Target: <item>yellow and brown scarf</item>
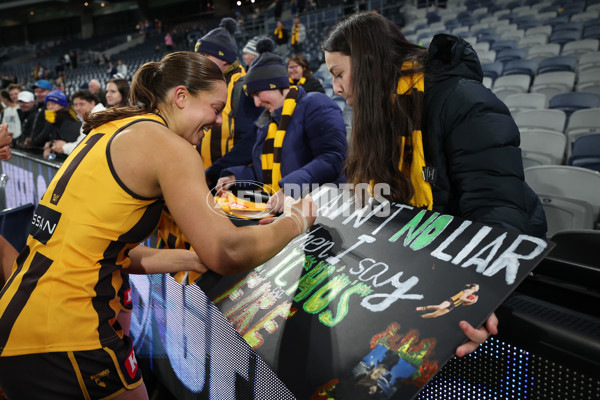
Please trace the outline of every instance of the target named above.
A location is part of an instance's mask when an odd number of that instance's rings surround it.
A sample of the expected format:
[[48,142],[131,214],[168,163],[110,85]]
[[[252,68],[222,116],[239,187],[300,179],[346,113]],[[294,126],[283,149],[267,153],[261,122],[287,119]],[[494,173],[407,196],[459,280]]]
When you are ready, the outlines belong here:
[[297,85],[304,86],[304,85],[306,82],[306,78],[304,77],[300,78],[298,81],[294,81],[290,76],[289,81],[290,85]]
[[274,31],[274,35],[277,36],[278,39],[282,39],[283,37],[283,27],[277,27]]
[[[426,166],[421,127],[421,121],[415,121],[416,127],[412,132],[410,136],[399,138],[399,145],[401,149],[401,153],[398,168],[401,172],[408,176],[414,189],[414,194],[408,203],[411,205],[431,210],[433,205],[433,198],[431,184],[425,180],[424,174],[424,170]],[[407,75],[400,78],[398,83],[397,94],[403,96],[423,96],[424,92],[424,78],[423,73],[416,73],[411,75]],[[407,70],[415,67],[415,64],[409,62],[403,64],[402,69]]]
[[235,131],[234,120],[228,116],[232,108],[231,100],[233,88],[236,81],[247,73],[237,60],[224,73],[228,87],[228,98],[225,106],[222,112],[223,125],[214,125],[210,130],[206,132],[199,147],[198,148],[200,151],[205,169],[209,168],[212,164],[229,152],[235,143],[236,139],[234,135]]
[[297,43],[298,43],[299,38],[299,34],[300,26],[298,25],[294,25],[292,29],[292,31],[291,44],[294,45]]
[[263,190],[268,193],[273,194],[280,189],[279,182],[282,178],[281,171],[282,147],[284,139],[289,123],[297,104],[299,90],[297,86],[291,86],[285,99],[279,124],[277,124],[273,121],[269,125],[266,139],[263,146],[261,159],[262,165],[263,185]]

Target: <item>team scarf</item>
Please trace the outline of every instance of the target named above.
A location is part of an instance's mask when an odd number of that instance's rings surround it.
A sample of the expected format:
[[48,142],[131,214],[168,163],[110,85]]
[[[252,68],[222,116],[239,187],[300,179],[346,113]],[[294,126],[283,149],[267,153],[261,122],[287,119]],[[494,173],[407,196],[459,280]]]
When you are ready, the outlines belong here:
[[292,31],[291,44],[294,45],[297,43],[298,43],[299,36],[299,32],[300,26],[298,25],[294,25],[292,29]]
[[279,38],[277,39],[282,39],[283,37],[283,27],[277,27],[274,32],[274,34]]
[[[409,204],[414,206],[431,210],[433,205],[433,198],[431,184],[425,180],[425,170],[426,166],[421,127],[421,121],[415,121],[416,127],[409,136],[399,138],[399,144],[401,151],[398,167],[399,171],[408,176],[414,189],[414,196],[410,199]],[[403,76],[398,80],[397,94],[403,96],[424,96],[424,78],[423,73],[415,73],[415,74]],[[414,68],[417,65],[407,62],[403,64],[402,69],[405,70]]]
[[301,78],[297,81],[293,80],[290,76],[289,81],[289,83],[292,85],[297,85],[304,86],[304,85],[306,82],[306,78],[304,77]]
[[299,90],[297,86],[291,86],[284,102],[280,121],[278,125],[274,121],[269,124],[267,135],[262,151],[261,160],[262,164],[263,186],[263,190],[269,194],[273,194],[280,190],[279,182],[282,178],[281,171],[282,147],[284,139],[289,123],[297,104]]
[[235,143],[236,139],[234,135],[234,120],[228,117],[232,107],[231,103],[233,87],[235,83],[241,76],[245,75],[245,71],[237,60],[223,73],[228,87],[228,96],[226,104],[222,112],[222,117],[223,121],[222,125],[215,125],[208,131],[205,134],[199,147],[197,147],[200,151],[205,169],[208,168],[215,162],[229,152]]

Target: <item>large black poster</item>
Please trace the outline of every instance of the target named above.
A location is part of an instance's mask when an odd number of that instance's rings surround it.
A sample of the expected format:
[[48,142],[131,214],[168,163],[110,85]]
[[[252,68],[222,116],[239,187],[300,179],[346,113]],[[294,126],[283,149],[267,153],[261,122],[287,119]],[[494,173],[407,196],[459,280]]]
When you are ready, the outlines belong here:
[[538,238],[500,230],[454,217],[385,201],[356,210],[349,192],[323,186],[312,193],[319,208],[319,217],[309,232],[298,237],[273,259],[246,275],[224,277],[216,284],[199,283],[208,296],[247,342],[298,398],[329,399],[411,399],[454,353],[456,348],[467,339],[458,326],[463,319],[478,327],[516,287],[550,249],[552,244]]

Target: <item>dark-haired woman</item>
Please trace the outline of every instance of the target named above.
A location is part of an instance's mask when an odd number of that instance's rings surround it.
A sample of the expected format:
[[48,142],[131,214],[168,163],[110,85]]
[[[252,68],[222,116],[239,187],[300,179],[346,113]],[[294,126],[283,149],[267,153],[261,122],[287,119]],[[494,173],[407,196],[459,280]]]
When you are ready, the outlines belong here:
[[124,107],[128,105],[129,96],[130,88],[128,81],[124,79],[114,78],[108,81],[106,85],[106,95],[107,107]]
[[[221,70],[203,55],[187,52],[174,52],[157,62],[144,64],[134,75],[130,98],[132,106],[111,109],[88,115],[83,126],[88,136],[70,155],[49,185],[37,208],[33,227],[26,246],[20,254],[0,298],[0,386],[10,399],[54,399],[97,398],[142,399],[148,398],[129,338],[121,334],[115,319],[120,308],[118,293],[121,285],[121,269],[141,274],[176,272],[187,269],[200,273],[210,269],[222,274],[238,273],[253,268],[274,256],[295,236],[312,225],[316,209],[310,198],[290,203],[283,217],[268,225],[237,228],[221,213],[210,206],[212,198],[205,182],[202,160],[193,146],[199,144],[205,129],[221,122],[221,111],[226,100],[226,87]],[[155,229],[164,204],[196,250],[173,249],[161,250],[138,245]]]
[[[544,213],[538,198],[525,182],[519,146],[519,132],[506,106],[481,84],[482,76],[481,67],[476,54],[468,43],[458,37],[442,34],[434,38],[429,49],[408,42],[395,24],[376,13],[359,13],[339,22],[322,44],[327,65],[332,75],[335,94],[340,94],[353,109],[352,132],[345,172],[348,182],[384,183],[389,185],[390,200],[458,216],[500,228],[538,236],[545,236],[546,226]],[[497,319],[493,315],[484,327],[476,330],[463,320],[460,325],[472,341],[458,348],[457,355],[461,356],[473,350],[496,330]]]
[[296,54],[288,60],[287,67],[290,78],[290,85],[298,85],[303,87],[306,92],[315,92],[326,93],[320,81],[314,77],[309,64],[305,57],[300,54]]

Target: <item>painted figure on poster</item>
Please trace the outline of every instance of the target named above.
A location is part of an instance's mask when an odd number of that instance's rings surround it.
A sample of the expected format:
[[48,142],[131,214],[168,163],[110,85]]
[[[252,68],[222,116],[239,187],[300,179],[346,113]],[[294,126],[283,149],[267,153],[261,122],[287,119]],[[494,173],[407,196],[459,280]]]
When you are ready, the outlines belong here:
[[477,302],[478,298],[479,284],[467,284],[462,291],[459,292],[450,298],[437,305],[422,306],[415,309],[418,311],[425,311],[434,310],[434,311],[421,315],[421,318],[435,318],[447,314],[455,308],[462,305],[471,305]]

